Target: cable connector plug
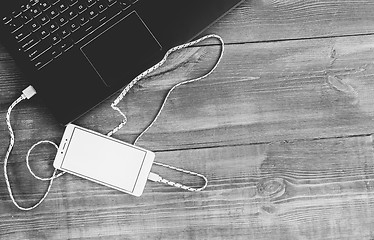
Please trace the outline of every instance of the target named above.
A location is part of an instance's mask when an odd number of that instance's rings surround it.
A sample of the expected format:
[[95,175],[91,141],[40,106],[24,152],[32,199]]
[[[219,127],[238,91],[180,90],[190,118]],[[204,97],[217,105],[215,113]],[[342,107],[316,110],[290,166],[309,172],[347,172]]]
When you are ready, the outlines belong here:
[[29,85],[31,86],[29,86],[22,91],[22,95],[26,98],[29,99],[33,97],[37,92],[36,91],[33,87],[34,86]]
[[162,178],[157,174],[150,172],[148,178],[148,180],[150,180],[154,182],[161,182]]

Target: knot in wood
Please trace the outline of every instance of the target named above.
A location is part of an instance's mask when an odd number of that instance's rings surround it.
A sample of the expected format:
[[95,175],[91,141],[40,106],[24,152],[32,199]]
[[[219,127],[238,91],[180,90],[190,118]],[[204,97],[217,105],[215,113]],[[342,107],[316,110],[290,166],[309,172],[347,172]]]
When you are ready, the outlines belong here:
[[264,179],[260,181],[257,185],[257,191],[258,195],[265,197],[278,197],[282,196],[285,192],[285,187],[284,180],[280,178],[274,178],[272,179]]

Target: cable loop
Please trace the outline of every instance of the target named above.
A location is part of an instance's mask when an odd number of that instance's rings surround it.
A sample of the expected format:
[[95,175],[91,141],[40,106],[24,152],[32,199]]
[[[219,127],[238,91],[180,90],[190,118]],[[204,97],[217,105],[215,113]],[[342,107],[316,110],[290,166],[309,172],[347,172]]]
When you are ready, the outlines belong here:
[[[149,74],[163,65],[166,61],[169,55],[177,51],[197,44],[209,38],[214,38],[218,39],[221,45],[221,51],[218,59],[210,71],[202,76],[181,82],[173,86],[168,92],[158,112],[151,123],[138,135],[133,144],[135,145],[140,138],[150,129],[157,120],[165,106],[166,103],[170,95],[176,88],[185,84],[196,82],[209,76],[218,66],[223,56],[224,50],[224,41],[220,36],[213,34],[202,37],[194,41],[171,48],[165,55],[161,61],[152,67],[142,73],[129,83],[114,101],[111,105],[112,109],[118,112],[123,118],[120,124],[107,134],[109,137],[121,129],[127,123],[127,117],[117,106],[133,86],[139,81]],[[66,172],[61,172],[57,175],[57,169],[54,170],[51,177],[41,177],[36,175],[31,168],[29,161],[29,157],[33,149],[40,144],[51,144],[58,150],[58,146],[54,143],[47,140],[40,141],[35,144],[27,151],[26,162],[29,172],[37,179],[43,181],[49,181],[48,187],[42,198],[37,203],[30,207],[21,207],[16,200],[15,200],[8,176],[8,168],[7,170],[9,156],[14,146],[15,140],[13,129],[12,130],[10,115],[14,107],[23,100],[31,98],[35,93],[35,89],[28,87],[30,88],[25,89],[22,95],[18,98],[10,105],[6,114],[6,123],[9,131],[10,141],[4,160],[4,174],[5,180],[10,197],[13,203],[18,209],[26,211],[34,209],[40,205],[44,201],[51,189],[53,182],[53,180],[63,175]],[[165,164],[157,162],[153,162],[157,165],[177,171],[196,176],[202,178],[205,182],[203,186],[197,189],[180,184],[160,177],[159,182],[190,191],[201,191],[207,187],[208,181],[204,175]]]
[[52,175],[52,176],[47,178],[43,177],[40,177],[35,174],[31,168],[30,164],[29,163],[29,157],[31,153],[32,150],[37,146],[41,144],[49,144],[53,145],[58,151],[58,146],[53,142],[46,140],[42,140],[44,141],[40,141],[33,145],[28,151],[26,157],[26,163],[30,173],[37,179],[43,181],[49,181],[57,178],[66,173],[64,172],[62,172],[57,175]]
[[27,166],[31,174],[36,178],[43,181],[50,181],[47,189],[42,198],[36,203],[30,207],[24,207],[18,204],[13,194],[8,175],[8,171],[7,167],[10,154],[14,146],[15,140],[13,129],[12,129],[10,116],[13,109],[16,105],[27,98],[23,93],[21,96],[12,103],[8,109],[6,116],[6,121],[10,136],[10,142],[5,156],[4,163],[4,176],[6,184],[11,200],[16,207],[20,210],[27,211],[32,210],[39,206],[45,199],[49,193],[53,183],[54,179],[64,174],[64,172],[57,175],[57,169],[54,170],[52,176],[48,179],[42,178],[35,175],[31,168],[29,164],[29,156],[32,150],[38,145],[42,143],[50,143],[57,147],[56,144],[49,141],[41,141],[33,145],[28,152],[26,158]]
[[[165,55],[161,61],[152,67],[148,69],[139,75],[127,85],[124,89],[114,101],[111,105],[112,108],[125,118],[120,124],[106,135],[111,136],[122,128],[126,124],[127,120],[126,114],[121,111],[117,106],[135,84],[146,76],[160,67],[165,63],[169,55],[175,52],[197,44],[207,39],[212,38],[219,40],[221,48],[220,54],[215,64],[208,73],[196,78],[188,80],[183,81],[174,85],[168,92],[162,103],[162,104],[152,122],[138,135],[133,144],[136,145],[138,141],[154,124],[157,121],[169,98],[169,97],[174,90],[179,87],[186,84],[196,82],[205,78],[212,74],[219,64],[223,56],[224,52],[224,43],[223,39],[219,36],[214,34],[210,34],[203,37],[194,41],[171,48]],[[202,178],[205,182],[204,186],[198,189],[196,189],[162,178],[161,182],[176,187],[184,189],[190,191],[200,191],[206,188],[208,182],[207,178],[203,175],[179,168],[173,167],[172,166],[156,162],[154,164],[158,165],[188,174],[194,175]]]

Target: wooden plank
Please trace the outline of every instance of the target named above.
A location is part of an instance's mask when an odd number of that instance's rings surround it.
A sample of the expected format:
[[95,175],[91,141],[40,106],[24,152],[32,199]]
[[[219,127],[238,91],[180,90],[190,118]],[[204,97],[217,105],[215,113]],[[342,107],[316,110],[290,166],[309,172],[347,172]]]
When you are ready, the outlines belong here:
[[372,34],[374,31],[373,23],[374,19],[373,13],[374,9],[374,3],[369,0],[360,1],[358,0],[316,0],[306,1],[284,0],[247,0],[207,31],[210,33],[217,33],[222,35],[226,41],[231,43],[267,41],[290,39],[311,38],[331,36],[342,36],[364,34]]
[[[144,195],[139,198],[133,197],[69,175],[64,176],[54,182],[51,193],[45,202],[32,213],[16,211],[9,201],[4,184],[0,184],[0,195],[2,199],[0,203],[0,238],[9,239],[51,239],[225,239],[324,239],[370,239],[374,213],[374,160],[371,136],[321,140],[313,140],[276,143],[175,151],[159,152],[155,155],[159,161],[206,174],[210,182],[208,188],[200,193],[193,193],[154,183],[148,183]],[[13,187],[19,194],[18,199],[35,201],[45,189],[45,184],[38,182],[28,182],[32,179],[22,169],[22,174],[17,174],[21,164],[11,164]],[[174,172],[156,167],[152,170],[170,179],[193,185],[200,181]],[[47,162],[34,161],[35,169],[43,169]]]

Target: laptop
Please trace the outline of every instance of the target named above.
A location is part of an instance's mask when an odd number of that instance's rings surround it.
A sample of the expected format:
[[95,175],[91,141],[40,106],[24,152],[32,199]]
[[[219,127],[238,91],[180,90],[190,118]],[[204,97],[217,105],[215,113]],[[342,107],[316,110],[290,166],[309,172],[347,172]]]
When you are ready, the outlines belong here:
[[196,38],[204,30],[230,10],[244,0],[5,0],[1,3],[0,14],[0,41],[12,55],[17,64],[60,123],[65,124],[70,123],[125,86],[139,74],[160,61],[168,49]]

